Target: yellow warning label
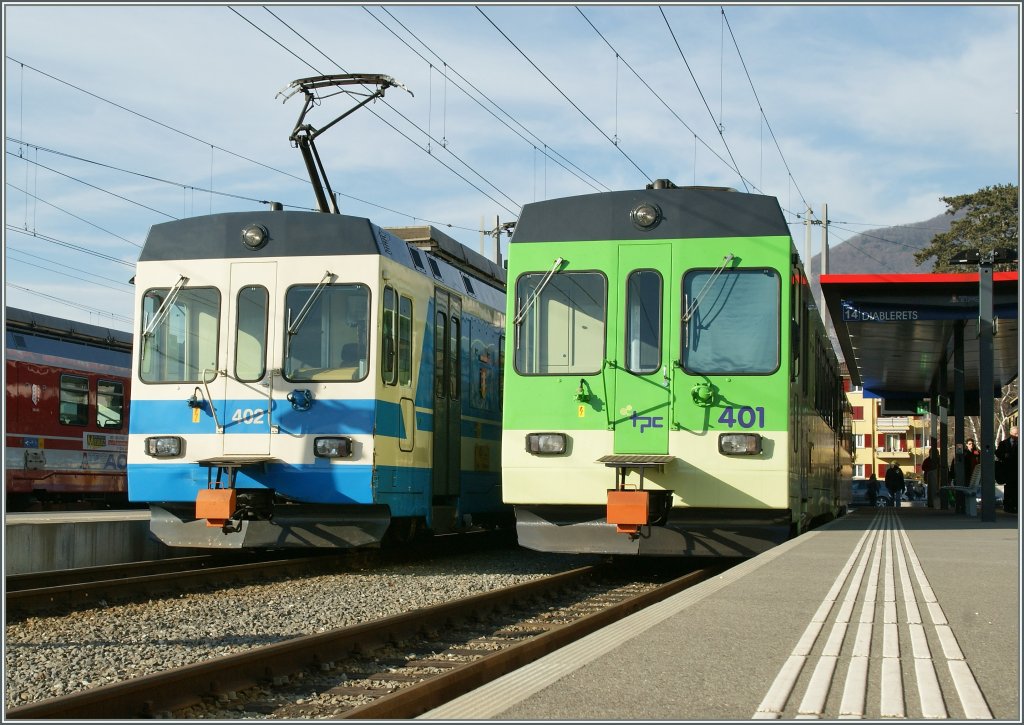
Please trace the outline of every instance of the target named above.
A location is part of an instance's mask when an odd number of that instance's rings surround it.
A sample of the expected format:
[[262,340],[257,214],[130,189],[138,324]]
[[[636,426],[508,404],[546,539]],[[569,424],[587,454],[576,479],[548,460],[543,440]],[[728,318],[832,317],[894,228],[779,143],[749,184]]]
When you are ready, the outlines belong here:
[[197,424],[200,420],[200,410],[198,407],[192,409],[192,422]]
[[583,418],[585,413],[585,406],[583,405],[579,405],[578,408],[578,417]]

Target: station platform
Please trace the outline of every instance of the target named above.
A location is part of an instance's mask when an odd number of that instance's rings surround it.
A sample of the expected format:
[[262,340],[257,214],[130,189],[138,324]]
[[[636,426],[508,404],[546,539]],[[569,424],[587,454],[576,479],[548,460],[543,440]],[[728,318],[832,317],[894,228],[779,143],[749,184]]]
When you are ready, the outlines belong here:
[[4,560],[4,576],[152,560],[192,554],[192,550],[172,549],[152,537],[149,530],[150,511],[138,510],[121,510],[5,513]]
[[422,715],[420,719],[712,721],[743,719],[932,719],[1021,721],[1020,545],[1018,516],[998,511],[994,522],[905,502],[903,508],[859,509],[732,568],[720,575],[622,620],[540,660]]

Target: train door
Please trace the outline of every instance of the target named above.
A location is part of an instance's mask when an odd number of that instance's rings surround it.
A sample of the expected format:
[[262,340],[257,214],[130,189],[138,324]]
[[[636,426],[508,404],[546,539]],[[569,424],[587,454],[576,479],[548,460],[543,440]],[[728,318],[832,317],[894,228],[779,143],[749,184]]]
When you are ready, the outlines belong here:
[[434,326],[434,414],[433,437],[433,495],[457,495],[460,491],[459,482],[461,466],[461,298],[438,288],[435,293]]
[[275,318],[276,280],[276,263],[272,262],[232,263],[230,275],[230,289],[227,298],[227,356],[223,395],[224,399],[222,424],[224,428],[223,454],[266,455],[270,453],[273,384],[270,355],[275,345],[273,326],[268,323]]
[[617,324],[611,328],[614,338],[608,341],[608,350],[615,350],[620,362],[614,367],[615,395],[612,413],[614,424],[614,453],[667,455],[672,368],[668,321],[665,311],[675,286],[669,283],[671,272],[671,246],[666,244],[639,247],[620,246],[616,285],[620,291],[616,314]]

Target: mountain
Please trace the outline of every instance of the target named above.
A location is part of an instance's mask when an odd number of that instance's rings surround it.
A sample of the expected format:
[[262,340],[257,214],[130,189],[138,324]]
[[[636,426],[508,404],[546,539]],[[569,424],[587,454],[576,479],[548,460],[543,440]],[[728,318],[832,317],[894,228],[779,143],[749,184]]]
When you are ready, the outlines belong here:
[[[930,259],[920,266],[914,260],[914,253],[926,247],[936,234],[947,232],[955,217],[947,214],[942,214],[926,221],[860,232],[839,243],[829,240],[828,274],[930,273],[934,266],[934,259]],[[820,268],[820,253],[812,259],[812,276],[816,281]],[[819,236],[813,243],[820,246],[820,230],[814,229]],[[799,250],[803,242],[802,238],[795,239]],[[839,223],[834,228],[838,231]]]

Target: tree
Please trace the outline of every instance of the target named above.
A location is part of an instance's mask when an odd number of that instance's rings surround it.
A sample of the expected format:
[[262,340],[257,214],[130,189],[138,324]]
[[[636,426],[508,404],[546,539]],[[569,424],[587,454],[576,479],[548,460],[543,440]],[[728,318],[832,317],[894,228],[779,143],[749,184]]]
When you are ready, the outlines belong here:
[[[919,266],[931,258],[935,258],[934,272],[950,272],[965,271],[963,267],[950,264],[949,259],[966,250],[978,250],[983,254],[1001,249],[1017,251],[1019,242],[1018,220],[1019,216],[1019,190],[1017,184],[1002,184],[983,188],[973,193],[940,198],[948,207],[946,214],[957,216],[952,223],[948,232],[936,234],[929,245],[914,255],[915,260]],[[1005,264],[998,264],[993,268],[998,271],[1012,270],[1018,265],[1016,261]]]

